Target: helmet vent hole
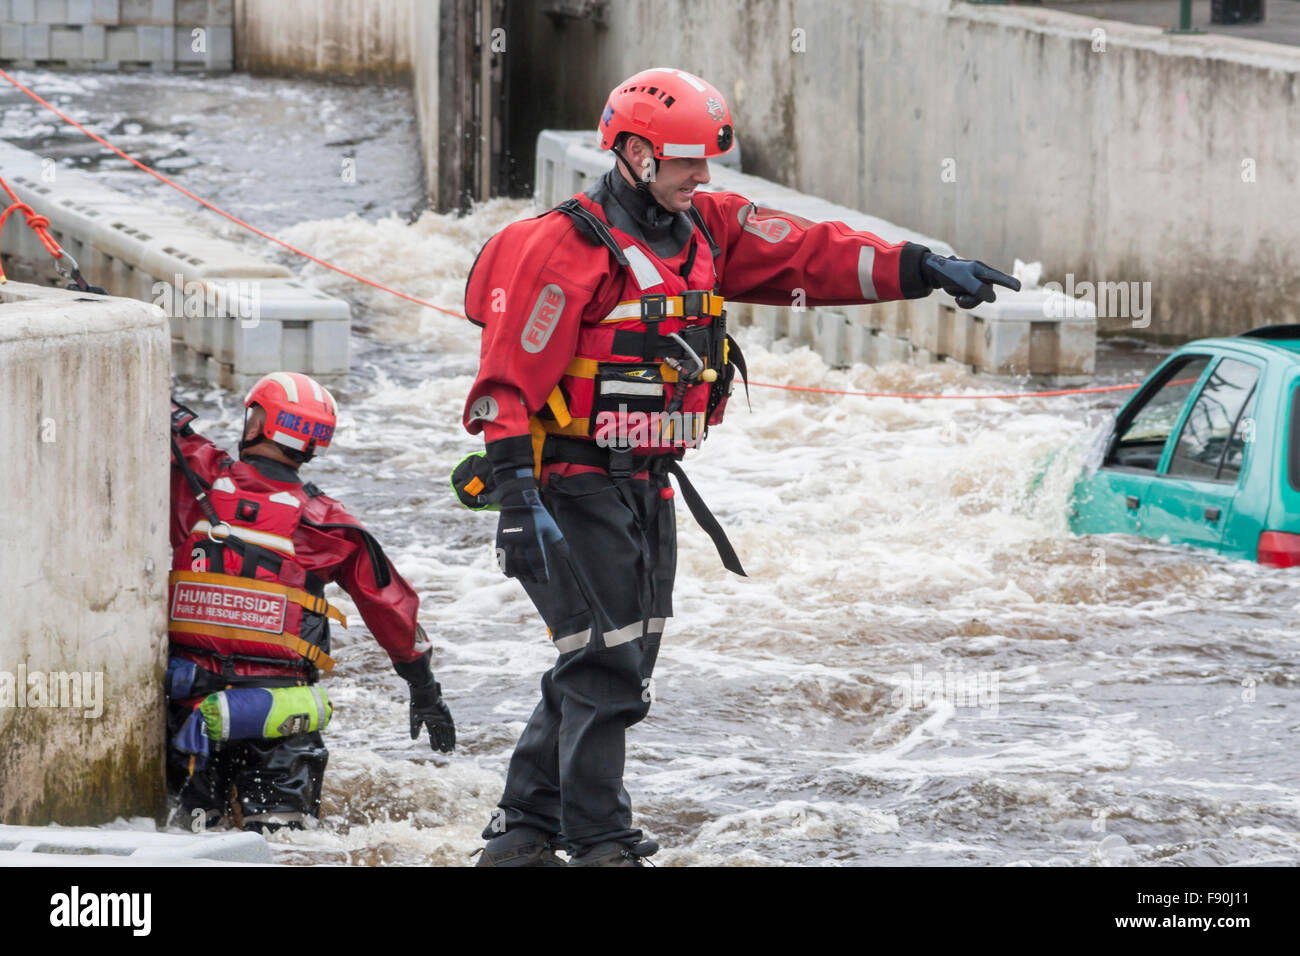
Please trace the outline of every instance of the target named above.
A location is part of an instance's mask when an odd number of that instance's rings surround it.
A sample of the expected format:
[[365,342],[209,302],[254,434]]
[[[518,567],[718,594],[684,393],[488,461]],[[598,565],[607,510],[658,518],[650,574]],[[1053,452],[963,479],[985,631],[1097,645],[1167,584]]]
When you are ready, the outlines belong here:
[[662,101],[666,109],[667,108],[671,107],[675,101],[675,97],[669,96]]

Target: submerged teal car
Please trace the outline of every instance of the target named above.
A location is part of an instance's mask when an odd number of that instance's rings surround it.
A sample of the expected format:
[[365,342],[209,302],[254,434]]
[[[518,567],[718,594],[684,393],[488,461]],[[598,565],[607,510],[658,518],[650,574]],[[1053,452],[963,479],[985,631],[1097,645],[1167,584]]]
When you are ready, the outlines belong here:
[[1121,533],[1214,549],[1229,556],[1287,568],[1300,563],[1300,325],[1262,327],[1235,337],[1198,340],[1181,347],[1162,363],[1103,430],[1072,493],[1070,527],[1076,534]]

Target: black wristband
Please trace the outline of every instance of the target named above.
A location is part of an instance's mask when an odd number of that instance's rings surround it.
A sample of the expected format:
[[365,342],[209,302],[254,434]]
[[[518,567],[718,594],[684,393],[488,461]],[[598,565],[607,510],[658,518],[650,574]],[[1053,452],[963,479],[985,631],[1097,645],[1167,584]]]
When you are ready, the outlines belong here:
[[498,477],[513,478],[516,471],[527,468],[531,471],[534,465],[534,459],[532,447],[532,439],[530,435],[521,435],[499,439],[486,444],[485,449],[487,457]]
[[412,686],[423,686],[435,681],[431,668],[431,661],[432,651],[428,650],[415,660],[407,662],[394,662],[394,671]]
[[925,297],[935,288],[927,279],[923,265],[924,258],[931,250],[926,246],[906,241],[900,255],[899,273],[900,291],[904,299],[911,299]]

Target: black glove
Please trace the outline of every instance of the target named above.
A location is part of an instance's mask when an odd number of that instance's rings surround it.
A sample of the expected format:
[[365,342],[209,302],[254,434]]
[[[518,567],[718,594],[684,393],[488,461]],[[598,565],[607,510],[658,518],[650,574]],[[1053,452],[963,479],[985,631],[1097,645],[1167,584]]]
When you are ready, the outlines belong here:
[[1021,287],[1020,281],[979,261],[940,256],[928,251],[921,260],[921,273],[933,289],[942,289],[954,297],[958,306],[964,309],[972,309],[980,302],[994,302],[996,297],[992,285],[997,284],[1018,292]]
[[531,468],[519,469],[509,476],[497,473],[497,493],[500,497],[500,514],[496,539],[497,558],[505,574],[527,582],[544,583],[549,580],[547,546],[562,550],[565,545],[560,529],[542,503]]
[[193,433],[190,423],[198,417],[196,413],[178,402],[173,398],[171,402],[171,429],[184,437]]
[[431,648],[414,661],[394,664],[396,672],[407,681],[410,693],[410,735],[413,740],[418,738],[421,725],[427,729],[431,748],[446,753],[453,751],[455,746],[455,724],[449,709],[442,699],[440,685],[434,678],[430,668]]

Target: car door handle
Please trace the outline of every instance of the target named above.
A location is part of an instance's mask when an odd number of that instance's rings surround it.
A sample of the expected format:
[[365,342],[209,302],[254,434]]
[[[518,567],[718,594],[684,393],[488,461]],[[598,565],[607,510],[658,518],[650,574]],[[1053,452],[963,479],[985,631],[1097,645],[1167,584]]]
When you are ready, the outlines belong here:
[[1125,499],[1127,508],[1136,510],[1140,505],[1140,499],[1134,495],[1127,495]]
[[1221,513],[1220,509],[1216,507],[1208,507],[1204,509],[1204,517],[1211,522],[1219,520]]

